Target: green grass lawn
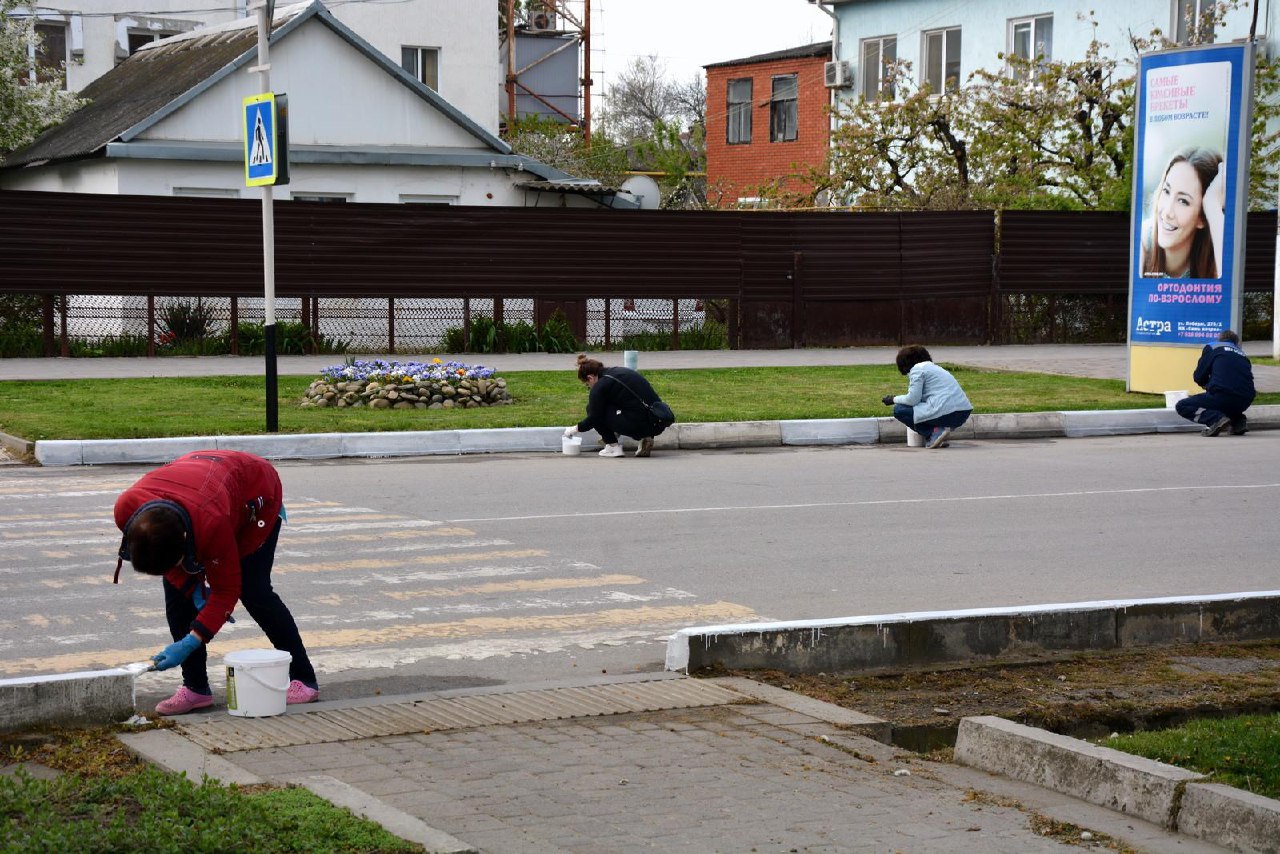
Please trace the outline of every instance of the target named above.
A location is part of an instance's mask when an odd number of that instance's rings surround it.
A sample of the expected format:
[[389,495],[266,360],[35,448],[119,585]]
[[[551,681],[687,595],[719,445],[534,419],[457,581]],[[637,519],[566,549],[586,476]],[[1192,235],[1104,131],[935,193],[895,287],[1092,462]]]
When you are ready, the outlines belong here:
[[61,771],[54,780],[36,779],[22,770],[0,776],[0,854],[25,854],[29,852],[217,852],[251,850],[260,854],[311,852],[362,852],[366,854],[406,854],[424,849],[392,835],[382,827],[335,806],[302,788],[266,786],[238,787],[207,780],[202,786],[182,775],[166,772],[137,760],[106,728],[0,737],[0,765],[30,761]]
[[[0,431],[29,440],[131,438],[265,433],[264,380],[260,377],[202,377],[192,378],[101,379],[0,382]],[[884,394],[905,392],[906,380],[890,365],[783,368],[736,368],[645,371],[646,375],[683,422],[704,422],[885,416],[890,411],[879,402]],[[583,418],[587,391],[572,371],[502,373],[516,402],[510,406],[457,410],[302,409],[299,404],[313,376],[279,377],[279,431],[287,433],[400,431],[569,425]],[[1163,406],[1162,396],[1125,393],[1122,381],[978,370],[950,366],[979,412],[998,412],[1146,408]],[[1280,394],[1261,395],[1257,403],[1280,403]]]
[[1102,742],[1104,746],[1174,765],[1193,771],[1211,775],[1212,781],[1240,788],[1268,798],[1280,798],[1280,714],[1242,716],[1223,719],[1200,719],[1174,729],[1142,732],[1111,737]]

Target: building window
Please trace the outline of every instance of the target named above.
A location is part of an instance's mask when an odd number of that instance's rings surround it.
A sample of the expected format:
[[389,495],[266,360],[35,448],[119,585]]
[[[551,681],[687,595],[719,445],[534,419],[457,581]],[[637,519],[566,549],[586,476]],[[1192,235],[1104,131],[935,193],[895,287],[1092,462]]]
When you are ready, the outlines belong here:
[[726,140],[728,144],[750,144],[752,135],[752,112],[753,82],[751,78],[729,80],[727,87],[727,121]]
[[863,40],[861,52],[862,96],[866,101],[892,100],[895,94],[892,79],[891,65],[896,59],[896,36],[886,36]]
[[1214,20],[1215,4],[1214,0],[1174,0],[1174,28],[1177,44],[1188,44],[1194,41],[1202,44],[1214,42]]
[[330,203],[345,203],[351,200],[350,194],[301,193],[291,193],[290,199],[296,201]]
[[404,46],[402,50],[402,68],[433,91],[439,91],[439,49],[430,47],[412,47]]
[[931,31],[923,33],[924,81],[935,95],[958,91],[960,82],[961,31],[959,27]]
[[424,205],[434,207],[448,207],[460,203],[457,196],[427,194],[401,194],[399,197],[400,202],[406,204]]
[[798,119],[797,99],[798,95],[798,83],[796,74],[772,77],[772,92],[770,104],[770,142],[793,141],[797,139]]
[[[1022,60],[1040,67],[1052,58],[1053,21],[1052,14],[1036,17],[1013,19],[1009,21],[1009,54]],[[1016,68],[1014,72],[1015,79],[1026,79],[1029,75],[1029,65]]]
[[177,197],[206,198],[240,198],[240,191],[236,189],[180,186],[174,186],[171,193]]
[[64,71],[67,60],[67,27],[64,23],[36,22],[34,26],[35,40],[30,56],[32,60],[32,71],[31,78],[40,83],[60,81],[65,89],[65,76]]

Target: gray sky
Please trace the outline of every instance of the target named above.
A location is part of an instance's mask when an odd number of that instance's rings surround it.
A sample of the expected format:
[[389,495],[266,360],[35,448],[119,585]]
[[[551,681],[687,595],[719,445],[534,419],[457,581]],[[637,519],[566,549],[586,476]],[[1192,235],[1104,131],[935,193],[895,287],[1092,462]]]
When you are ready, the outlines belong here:
[[610,77],[624,70],[634,57],[655,54],[665,63],[668,79],[683,81],[702,72],[702,65],[829,40],[831,33],[831,18],[805,0],[592,0],[592,71],[603,71],[606,90]]

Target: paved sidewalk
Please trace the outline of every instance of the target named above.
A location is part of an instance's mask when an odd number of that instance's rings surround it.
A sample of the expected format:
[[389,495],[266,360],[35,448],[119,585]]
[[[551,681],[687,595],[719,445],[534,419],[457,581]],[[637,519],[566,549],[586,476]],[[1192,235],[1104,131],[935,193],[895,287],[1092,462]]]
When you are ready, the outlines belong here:
[[[1219,849],[1070,797],[955,765],[938,763],[850,732],[850,711],[764,686],[739,694],[748,681],[633,678],[533,690],[471,691],[292,709],[284,718],[230,719],[221,711],[179,720],[177,731],[128,735],[125,740],[149,758],[193,776],[221,771],[229,780],[303,783],[344,803],[365,804],[362,812],[439,849],[509,852],[751,851],[1022,852],[1061,850],[1081,838],[1076,832],[1061,841],[1041,835],[1037,814],[1110,836],[1137,850],[1199,852]],[[397,717],[449,703],[453,723],[396,725]],[[537,707],[558,700],[583,709],[578,715],[538,714]],[[708,695],[662,703],[662,691],[681,687]],[[512,710],[506,722],[467,720],[468,709],[482,717]],[[597,707],[619,695],[632,701],[631,709]],[[217,755],[190,753],[193,739]],[[387,734],[354,737],[365,726]],[[244,749],[274,739],[278,745]]]

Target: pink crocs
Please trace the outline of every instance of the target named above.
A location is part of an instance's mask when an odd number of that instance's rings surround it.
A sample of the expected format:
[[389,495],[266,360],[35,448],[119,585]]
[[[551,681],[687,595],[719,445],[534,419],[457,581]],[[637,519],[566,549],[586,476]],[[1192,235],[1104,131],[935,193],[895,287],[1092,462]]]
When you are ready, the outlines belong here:
[[157,714],[164,716],[184,714],[195,710],[209,707],[213,705],[213,696],[194,692],[184,685],[171,697],[158,703],[155,710]]
[[292,680],[288,687],[286,697],[286,703],[289,705],[315,702],[318,698],[319,693],[318,689],[312,688],[297,680]]

